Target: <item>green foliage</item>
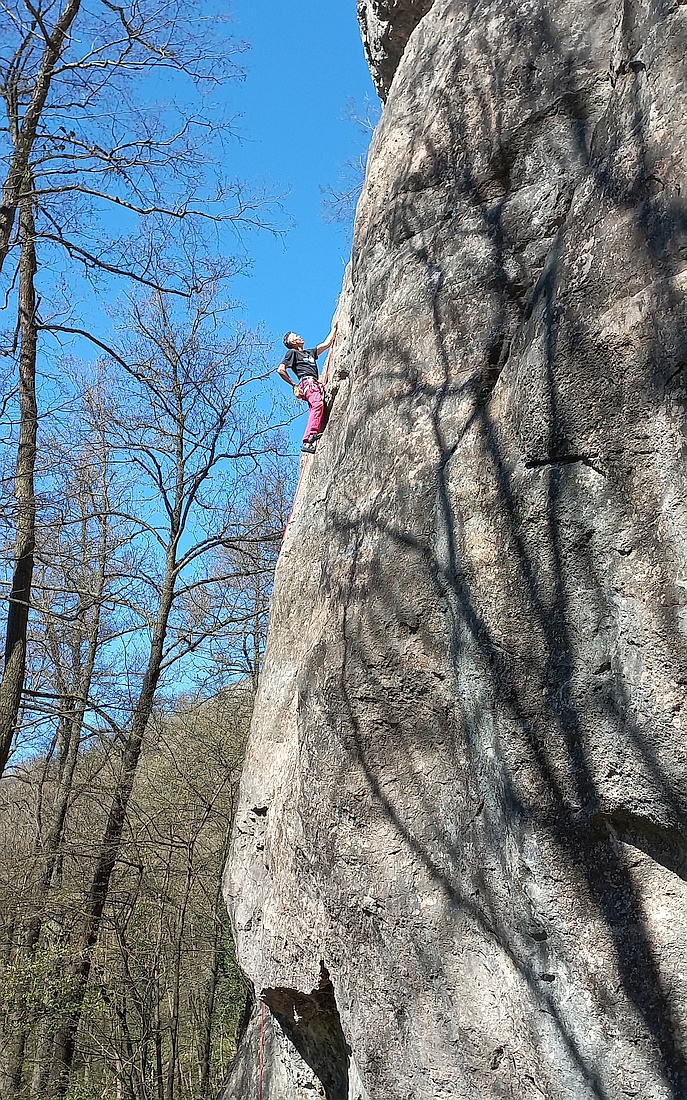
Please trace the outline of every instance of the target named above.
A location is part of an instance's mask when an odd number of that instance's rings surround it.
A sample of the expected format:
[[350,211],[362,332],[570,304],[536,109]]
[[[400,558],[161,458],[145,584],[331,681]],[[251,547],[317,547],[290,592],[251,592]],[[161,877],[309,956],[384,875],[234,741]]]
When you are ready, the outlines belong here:
[[[120,1096],[130,1100],[157,1100],[160,1065],[164,1095],[179,1100],[208,1100],[216,1094],[235,1049],[236,1030],[245,1006],[246,988],[237,964],[227,913],[219,890],[252,706],[252,692],[236,684],[209,701],[181,700],[171,714],[159,715],[151,722],[129,810],[127,835],[113,877],[101,937],[94,950],[89,985],[81,1016],[76,1057],[67,1100],[92,1100]],[[87,797],[82,813],[73,816],[66,834],[60,886],[49,894],[50,916],[33,951],[21,950],[16,942],[0,983],[0,1040],[6,1047],[17,1018],[22,1020],[26,1035],[25,1078],[28,1085],[41,1043],[76,1006],[75,983],[69,974],[80,929],[79,913],[93,837],[102,831],[104,808]],[[83,753],[74,786],[88,793],[94,773],[102,785],[108,767],[101,748]],[[33,795],[49,799],[51,772],[37,761],[31,774]],[[0,893],[0,904],[7,927],[12,900],[9,892]],[[34,806],[27,798],[22,828],[29,829]],[[27,875],[36,863],[27,844]]]
[[0,992],[0,1012],[7,1014],[12,1010],[33,1017],[67,1011],[72,998],[73,982],[62,972],[69,959],[68,947],[51,944],[43,944],[30,955],[19,953],[4,970],[2,988]]
[[67,1095],[67,1100],[102,1100],[103,1093],[99,1084],[86,1084],[79,1082],[73,1082],[70,1086]]

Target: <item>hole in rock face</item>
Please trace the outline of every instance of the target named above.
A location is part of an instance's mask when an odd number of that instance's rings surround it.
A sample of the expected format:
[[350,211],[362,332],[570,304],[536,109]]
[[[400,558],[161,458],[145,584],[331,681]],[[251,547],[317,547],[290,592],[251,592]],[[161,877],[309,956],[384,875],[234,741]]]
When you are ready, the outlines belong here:
[[545,942],[548,938],[548,933],[545,929],[541,928],[535,928],[528,933],[535,941],[540,942]]
[[349,1065],[350,1049],[345,1041],[333,988],[327,968],[320,961],[320,978],[317,987],[307,994],[287,987],[279,987],[262,990],[262,999],[274,1016],[286,1036],[323,1085],[327,1100],[347,1100],[349,1089]]
[[267,816],[268,811],[268,807],[259,807],[255,806],[257,807],[253,807],[251,812],[255,815],[259,817],[263,817]]

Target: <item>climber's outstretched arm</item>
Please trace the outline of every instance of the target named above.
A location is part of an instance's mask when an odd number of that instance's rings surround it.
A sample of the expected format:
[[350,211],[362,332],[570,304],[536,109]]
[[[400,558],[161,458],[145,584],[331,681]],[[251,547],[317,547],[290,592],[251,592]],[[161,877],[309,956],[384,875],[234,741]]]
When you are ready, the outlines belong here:
[[335,340],[337,329],[337,323],[335,321],[329,334],[324,342],[317,346],[316,350],[318,356],[324,351],[331,347]]

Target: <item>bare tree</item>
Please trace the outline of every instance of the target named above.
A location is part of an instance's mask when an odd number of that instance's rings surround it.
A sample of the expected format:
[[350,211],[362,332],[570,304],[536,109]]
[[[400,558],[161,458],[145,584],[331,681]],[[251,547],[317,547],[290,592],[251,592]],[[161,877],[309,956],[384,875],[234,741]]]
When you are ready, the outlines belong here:
[[[14,965],[36,966],[42,959],[55,969],[47,984],[63,990],[68,1011],[38,1011],[22,1017],[22,1000],[15,998],[4,1037],[11,1037],[3,1059],[7,1098],[16,1097],[26,1076],[26,1045],[31,1040],[33,1098],[66,1094],[86,992],[114,874],[127,838],[130,802],[156,700],[170,677],[195,680],[198,662],[211,660],[216,649],[235,651],[231,675],[253,671],[261,651],[267,593],[284,518],[284,476],[270,469],[279,440],[268,424],[275,418],[264,405],[261,349],[249,332],[227,327],[227,311],[208,288],[186,305],[156,295],[131,300],[123,338],[90,386],[79,379],[61,440],[43,444],[42,491],[50,504],[39,532],[30,675],[22,719],[46,744],[47,759],[38,783],[32,905],[17,908],[12,935]],[[219,928],[215,924],[208,955],[214,960],[206,994],[198,994],[197,1052],[199,1081],[209,1082],[212,1028],[223,949]],[[154,1036],[156,1067],[166,1049],[163,1092],[180,1092],[178,1060],[181,1038],[156,1002],[146,1010],[146,1034]],[[69,858],[91,880],[87,898],[63,870],[65,853],[79,850],[74,837],[76,815],[102,836]],[[128,1002],[114,1000],[123,1045],[116,1050],[121,1074],[145,1075],[143,1065],[132,1066],[126,1045],[133,995]],[[165,940],[182,948],[191,883],[182,889],[178,923],[165,929]],[[170,964],[172,1005],[180,995],[179,960]],[[182,844],[186,868],[197,859],[195,841]],[[89,740],[92,769],[76,781]],[[89,806],[95,781],[101,793],[95,819]],[[104,818],[99,807],[106,791],[111,802]],[[216,878],[207,889],[216,904]]]
[[[241,268],[243,261],[230,258],[221,226],[269,225],[272,208],[266,197],[224,177],[219,155],[232,123],[215,93],[240,72],[234,60],[243,47],[227,37],[221,18],[202,18],[203,2],[132,0],[120,5],[103,0],[87,5],[71,0],[59,11],[54,0],[12,0],[5,6],[7,29],[0,51],[0,92],[6,108],[7,125],[0,128],[0,165],[4,165],[3,204],[0,214],[0,267],[19,248],[18,273],[8,283],[6,303],[17,305],[19,320],[19,433],[16,475],[16,547],[8,616],[5,666],[0,695],[0,775],[8,760],[20,705],[31,594],[33,529],[36,518],[31,475],[37,447],[36,355],[68,336],[81,334],[101,345],[111,323],[93,308],[88,325],[74,311],[77,274],[84,276],[84,295],[92,284],[121,279],[187,297],[212,278],[227,277]],[[174,78],[177,95],[161,105],[157,80]],[[40,312],[33,287],[36,273],[43,273]],[[15,338],[12,326],[5,335],[5,354],[12,354]],[[62,286],[64,272],[70,271],[68,295]],[[20,209],[19,230],[13,230]]]
[[[0,273],[9,250],[13,226],[22,195],[31,192],[31,159],[43,113],[46,107],[56,66],[65,48],[70,28],[80,8],[80,0],[68,0],[65,6],[50,29],[46,23],[50,18],[52,5],[34,7],[30,4],[6,12],[13,28],[16,45],[14,51],[3,58],[2,91],[7,107],[10,134],[13,146],[2,190],[2,204],[0,208]],[[32,54],[37,56],[33,79],[27,78]]]
[[[135,875],[124,910],[106,910],[129,830],[131,800],[151,719],[172,677],[197,679],[202,662],[213,662],[222,636],[233,655],[224,673],[257,675],[276,541],[256,512],[256,484],[276,444],[256,392],[262,370],[260,348],[246,331],[227,336],[227,311],[217,303],[216,286],[242,266],[228,256],[223,225],[266,224],[266,198],[223,178],[216,161],[232,120],[212,111],[197,89],[220,89],[235,69],[235,50],[214,21],[198,19],[203,3],[97,0],[58,7],[57,0],[7,0],[8,29],[0,48],[0,87],[8,122],[0,131],[0,165],[4,165],[3,206],[0,212],[0,266],[8,273],[5,317],[17,316],[0,336],[0,350],[17,361],[19,383],[0,406],[17,449],[11,522],[15,528],[5,670],[0,689],[0,772],[17,729],[40,745],[41,757],[27,761],[18,753],[6,792],[25,792],[26,891],[10,890],[3,904],[3,955],[7,969],[0,1065],[4,1097],[14,1100],[30,1086],[32,1100],[66,1095],[80,1023],[91,1022],[87,988],[101,938],[118,930],[126,954],[128,918],[139,903]],[[173,1054],[188,1038],[170,1024],[159,992],[149,1002],[132,981],[112,1003],[118,1038],[113,1054],[123,1095],[147,1088],[153,1063],[157,1100],[186,1086]],[[64,339],[86,339],[103,353],[99,379],[73,385],[64,377],[43,387],[58,413],[36,407],[36,377]],[[148,288],[149,298],[129,298],[129,338],[117,341],[102,309],[80,317],[74,305],[77,272],[87,297],[90,284],[111,292],[112,279]],[[198,993],[197,1079],[210,1088],[213,1014],[217,1001],[224,931],[214,922],[207,995]],[[185,853],[186,883],[171,938],[177,948],[169,990],[180,989],[181,946],[194,890],[198,845],[187,841],[174,848]],[[156,105],[155,76],[175,76],[184,90],[178,107]],[[137,1013],[155,1052],[136,1054],[131,1021]],[[98,781],[106,804],[91,795]],[[46,992],[33,994],[40,973]],[[59,285],[68,271],[69,295]]]
[[123,836],[128,806],[160,679],[223,628],[210,606],[204,616],[205,560],[220,548],[241,541],[246,488],[260,458],[275,446],[251,388],[262,381],[254,346],[245,332],[227,341],[222,324],[222,311],[209,290],[193,299],[188,308],[176,306],[158,292],[150,300],[131,300],[128,329],[132,336],[124,340],[117,355],[124,403],[113,402],[108,415],[112,449],[140,471],[135,500],[128,501],[130,518],[138,528],[137,538],[146,548],[135,601],[127,601],[147,640],[129,653],[127,675],[139,684],[130,712],[119,727],[120,757],[110,808],[96,859],[79,940],[69,971],[72,1010],[56,1031],[49,1095],[61,1098],[66,1094],[84,997],[110,885]]
[[[0,90],[5,102],[8,122],[1,159],[5,165],[0,241],[0,262],[4,262],[13,245],[12,229],[21,195],[31,193],[40,213],[39,234],[88,269],[96,268],[148,282],[147,263],[174,224],[217,218],[259,220],[263,203],[206,169],[214,157],[216,139],[231,126],[207,97],[193,99],[192,88],[215,92],[238,71],[234,59],[243,47],[226,36],[221,18],[203,18],[203,0],[173,0],[162,6],[151,0],[129,0],[121,5],[99,0],[84,7],[79,0],[70,0],[55,19],[55,0],[12,0],[6,5],[7,31],[0,57]],[[140,217],[152,219],[156,228],[150,252],[125,250]],[[173,77],[177,83],[175,101],[182,99],[182,106],[158,105],[155,80]],[[105,222],[123,230],[114,239]]]
[[[43,932],[43,947],[55,951],[61,928],[50,899],[60,889],[62,844],[77,764],[88,730],[84,728],[87,710],[92,707],[92,688],[96,662],[103,643],[103,607],[112,579],[112,565],[129,534],[111,517],[110,484],[112,477],[108,451],[100,422],[97,390],[83,393],[84,419],[80,426],[83,439],[79,447],[72,436],[69,448],[54,443],[48,449],[53,495],[59,503],[53,508],[52,522],[41,525],[37,548],[39,597],[33,634],[33,663],[24,721],[43,729],[53,719],[54,735],[38,782],[35,823],[33,904],[30,911],[18,913],[14,937],[14,958],[32,959]],[[27,1038],[34,1024],[24,1011],[16,1011],[9,1029],[9,1045],[1,1062],[4,1096],[15,1096],[20,1088]],[[49,1043],[51,1024],[46,1018],[40,1021],[41,1041]],[[46,919],[51,929],[46,938]]]
[[258,480],[250,495],[245,521],[244,537],[220,548],[214,563],[212,582],[207,589],[208,599],[212,600],[225,625],[221,640],[210,638],[211,666],[216,683],[219,676],[230,682],[238,675],[247,677],[255,692],[265,645],[273,576],[295,489],[295,481],[291,467],[276,459]]
[[[9,754],[19,712],[26,665],[26,642],[34,559],[36,508],[34,485],[37,440],[36,359],[38,337],[34,278],[36,273],[35,224],[30,191],[20,198],[20,234],[21,248],[19,268],[19,391],[20,425],[15,474],[16,526],[15,561],[7,617],[4,666],[0,688],[0,776],[4,770]],[[25,166],[24,176],[30,172]]]

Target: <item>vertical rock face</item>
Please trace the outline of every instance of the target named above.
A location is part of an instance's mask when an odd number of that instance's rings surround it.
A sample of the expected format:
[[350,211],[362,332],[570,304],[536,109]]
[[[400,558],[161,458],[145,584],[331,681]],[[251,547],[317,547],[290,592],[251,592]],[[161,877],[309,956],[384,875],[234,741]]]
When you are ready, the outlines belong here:
[[[687,5],[676,0],[435,1],[407,41],[373,145],[344,294],[333,368],[337,392],[330,425],[304,476],[278,566],[269,637],[226,883],[242,966],[267,1005],[263,1044],[263,1100],[324,1096],[354,1100],[540,1099],[561,1100],[676,1100],[687,1096],[687,748],[687,519],[685,374],[687,361]],[[227,1085],[229,1099],[258,1094],[257,1014]]]

